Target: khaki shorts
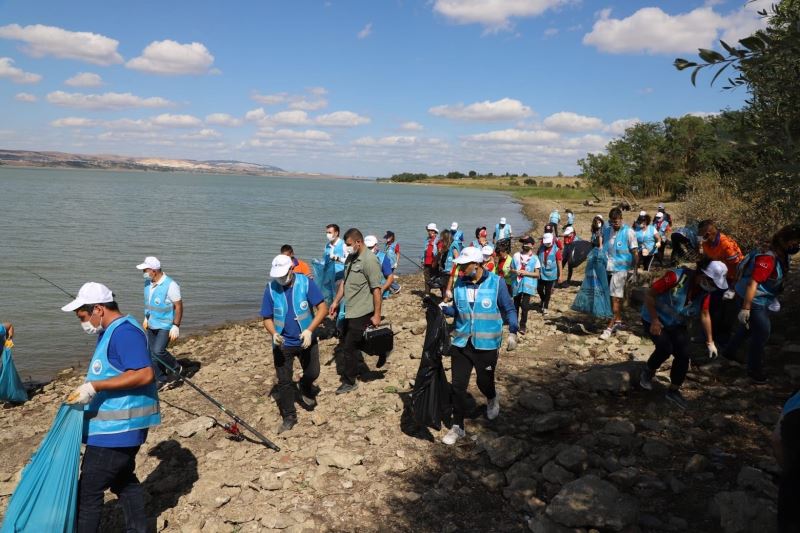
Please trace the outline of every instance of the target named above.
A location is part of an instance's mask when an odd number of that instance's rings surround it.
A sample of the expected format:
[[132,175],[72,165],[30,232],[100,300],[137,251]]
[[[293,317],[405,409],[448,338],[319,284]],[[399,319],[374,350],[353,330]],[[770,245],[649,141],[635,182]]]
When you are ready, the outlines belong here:
[[618,272],[613,272],[609,284],[609,292],[611,297],[618,298],[624,298],[625,286],[628,273],[627,271],[622,271]]

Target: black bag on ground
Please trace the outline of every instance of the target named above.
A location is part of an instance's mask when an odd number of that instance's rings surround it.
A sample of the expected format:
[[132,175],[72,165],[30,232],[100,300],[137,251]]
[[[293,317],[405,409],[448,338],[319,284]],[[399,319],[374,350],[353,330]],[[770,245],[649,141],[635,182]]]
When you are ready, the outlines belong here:
[[449,274],[445,272],[440,271],[431,278],[429,283],[431,288],[438,289],[442,289],[446,287],[449,278]]
[[592,248],[592,242],[582,240],[578,241],[576,240],[571,245],[571,253],[568,259],[570,267],[576,267],[586,260]]
[[430,298],[426,298],[424,302],[427,308],[426,313],[427,326],[425,340],[423,346],[423,351],[412,394],[412,405],[414,421],[420,426],[440,429],[442,424],[449,425],[452,408],[450,397],[450,386],[442,362],[442,356],[449,351],[450,341],[446,322],[441,310]]
[[393,350],[393,343],[394,335],[389,324],[376,327],[370,327],[365,329],[360,347],[362,352],[372,355],[385,355]]

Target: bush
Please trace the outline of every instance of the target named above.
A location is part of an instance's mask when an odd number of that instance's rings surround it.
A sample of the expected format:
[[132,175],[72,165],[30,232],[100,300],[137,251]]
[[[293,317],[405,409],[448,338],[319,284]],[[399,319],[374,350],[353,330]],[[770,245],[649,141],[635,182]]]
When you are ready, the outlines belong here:
[[524,180],[525,185],[532,186],[536,186],[537,184],[536,180],[531,178],[528,178]]
[[519,186],[520,184],[518,180],[512,178],[509,183],[510,186]]

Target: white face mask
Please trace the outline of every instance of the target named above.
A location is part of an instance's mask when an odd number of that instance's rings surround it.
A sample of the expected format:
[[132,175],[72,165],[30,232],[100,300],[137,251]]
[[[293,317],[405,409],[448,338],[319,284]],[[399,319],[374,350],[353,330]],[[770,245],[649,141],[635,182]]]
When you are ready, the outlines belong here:
[[354,253],[354,248],[351,246],[346,246],[345,248],[345,252],[348,256],[349,255]]
[[335,234],[333,233],[326,233],[326,237],[329,242],[331,242],[335,240]]
[[143,278],[146,280],[152,280],[152,275],[147,272],[143,272]]

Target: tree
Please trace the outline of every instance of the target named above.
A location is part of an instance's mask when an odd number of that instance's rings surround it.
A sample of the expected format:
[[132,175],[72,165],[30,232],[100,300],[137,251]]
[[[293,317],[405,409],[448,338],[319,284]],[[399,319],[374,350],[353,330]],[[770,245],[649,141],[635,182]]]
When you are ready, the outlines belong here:
[[473,178],[477,176],[477,172],[473,170],[470,170],[468,174],[469,176],[469,177]]

